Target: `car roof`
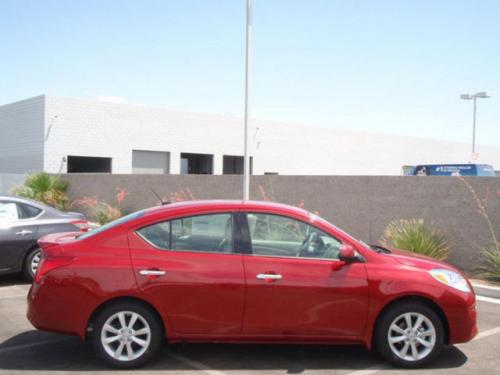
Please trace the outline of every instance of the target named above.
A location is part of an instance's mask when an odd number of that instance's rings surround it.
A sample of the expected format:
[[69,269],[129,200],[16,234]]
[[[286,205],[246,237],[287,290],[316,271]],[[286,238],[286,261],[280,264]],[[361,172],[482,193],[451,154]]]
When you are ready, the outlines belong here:
[[279,211],[299,215],[308,215],[309,213],[304,209],[289,205],[280,203],[265,201],[254,201],[232,200],[191,200],[165,204],[161,206],[153,207],[145,210],[145,214],[159,214],[177,210],[181,211],[195,209],[211,210],[212,209],[216,210],[221,209],[236,210],[240,209],[249,210]]
[[68,214],[61,211],[44,203],[27,198],[14,196],[0,196],[0,202],[1,200],[17,203],[21,203],[33,206],[41,210],[48,215],[65,216]]
[[40,202],[25,198],[14,196],[0,196],[0,201],[7,201],[19,203],[23,203],[35,206],[35,207],[46,210],[47,208],[51,209],[52,208]]

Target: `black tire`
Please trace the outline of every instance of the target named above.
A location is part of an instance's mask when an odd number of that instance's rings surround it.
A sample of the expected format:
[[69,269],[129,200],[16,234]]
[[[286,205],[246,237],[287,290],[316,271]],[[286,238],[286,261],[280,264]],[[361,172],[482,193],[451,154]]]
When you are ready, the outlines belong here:
[[[442,322],[440,318],[434,310],[425,304],[417,302],[402,302],[391,307],[385,311],[378,321],[375,328],[374,341],[377,350],[386,360],[399,367],[412,368],[416,368],[424,366],[434,360],[444,346],[444,331]],[[429,324],[425,322],[421,323],[427,328],[432,323],[435,333],[433,346],[426,347],[416,340],[425,338],[416,331],[419,338],[411,336],[407,338],[406,334],[398,333],[399,337],[406,337],[403,341],[392,344],[396,351],[400,348],[400,355],[404,350],[404,345],[411,345],[406,348],[411,353],[404,357],[398,356],[392,348],[389,342],[389,330],[393,322],[400,322],[405,319],[404,314],[410,313],[413,318],[412,322],[415,324],[419,314],[428,319]],[[407,356],[412,356],[412,339],[417,351],[421,350],[422,359],[408,359]],[[406,332],[407,327],[404,322],[397,326]],[[431,336],[426,336],[424,341],[429,345],[432,340]],[[431,330],[424,327],[421,333]],[[392,335],[395,330],[391,330]]]
[[32,282],[34,278],[35,272],[32,267],[32,264],[34,260],[37,255],[40,256],[41,254],[41,249],[39,248],[33,248],[28,254],[25,258],[23,265],[23,269],[22,271],[24,276],[26,280]]
[[[92,337],[91,338],[93,347],[98,356],[113,367],[122,369],[135,368],[144,364],[157,354],[160,349],[165,337],[163,327],[156,314],[149,308],[134,302],[118,302],[105,308],[100,312],[95,321]],[[150,330],[149,343],[142,354],[136,358],[132,359],[118,359],[114,357],[109,353],[110,348],[108,344],[107,350],[102,340],[103,328],[107,321],[120,312],[138,314],[149,326]],[[122,339],[116,341],[116,346],[122,345]],[[146,336],[139,336],[141,340],[147,341]],[[131,341],[128,342],[136,348],[139,346]],[[127,353],[128,347],[121,347]],[[136,324],[143,322],[138,319]],[[110,332],[105,331],[104,336]],[[126,341],[128,338],[122,338]]]

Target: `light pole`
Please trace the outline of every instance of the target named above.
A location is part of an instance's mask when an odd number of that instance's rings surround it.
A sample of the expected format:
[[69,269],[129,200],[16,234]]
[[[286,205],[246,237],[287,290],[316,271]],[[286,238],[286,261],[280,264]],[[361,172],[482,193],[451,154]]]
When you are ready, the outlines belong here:
[[472,153],[474,156],[475,152],[475,148],[476,128],[476,123],[477,103],[477,98],[489,98],[489,97],[486,92],[479,92],[473,95],[469,94],[463,94],[459,97],[464,100],[473,100],[473,123],[472,144]]
[[246,43],[245,66],[245,93],[244,116],[244,168],[243,191],[243,200],[249,200],[250,181],[250,177],[248,147],[248,134],[249,108],[250,76],[251,41],[252,23],[252,0],[247,0],[246,5],[247,5],[246,12]]

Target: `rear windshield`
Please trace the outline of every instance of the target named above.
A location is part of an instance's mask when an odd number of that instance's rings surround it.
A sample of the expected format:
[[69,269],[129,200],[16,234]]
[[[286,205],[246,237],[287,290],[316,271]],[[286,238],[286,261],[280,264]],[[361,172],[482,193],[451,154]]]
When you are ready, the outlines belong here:
[[77,237],[79,239],[84,239],[88,238],[105,231],[137,218],[141,217],[145,214],[143,210],[142,211],[138,211],[120,218],[104,225],[98,228],[82,234]]

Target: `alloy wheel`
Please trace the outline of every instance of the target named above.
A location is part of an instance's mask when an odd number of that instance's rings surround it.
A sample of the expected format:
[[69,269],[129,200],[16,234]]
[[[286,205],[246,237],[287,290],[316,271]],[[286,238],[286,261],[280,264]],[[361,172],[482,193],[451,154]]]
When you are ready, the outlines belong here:
[[421,313],[413,312],[408,312],[398,316],[392,321],[387,334],[387,339],[391,350],[397,357],[405,361],[418,361],[423,359],[431,353],[436,343],[436,329],[430,319]]
[[105,322],[101,330],[101,343],[106,353],[115,360],[126,362],[135,360],[139,358],[146,352],[150,345],[151,341],[151,329],[145,318],[136,312],[130,311],[120,311],[110,316]]

